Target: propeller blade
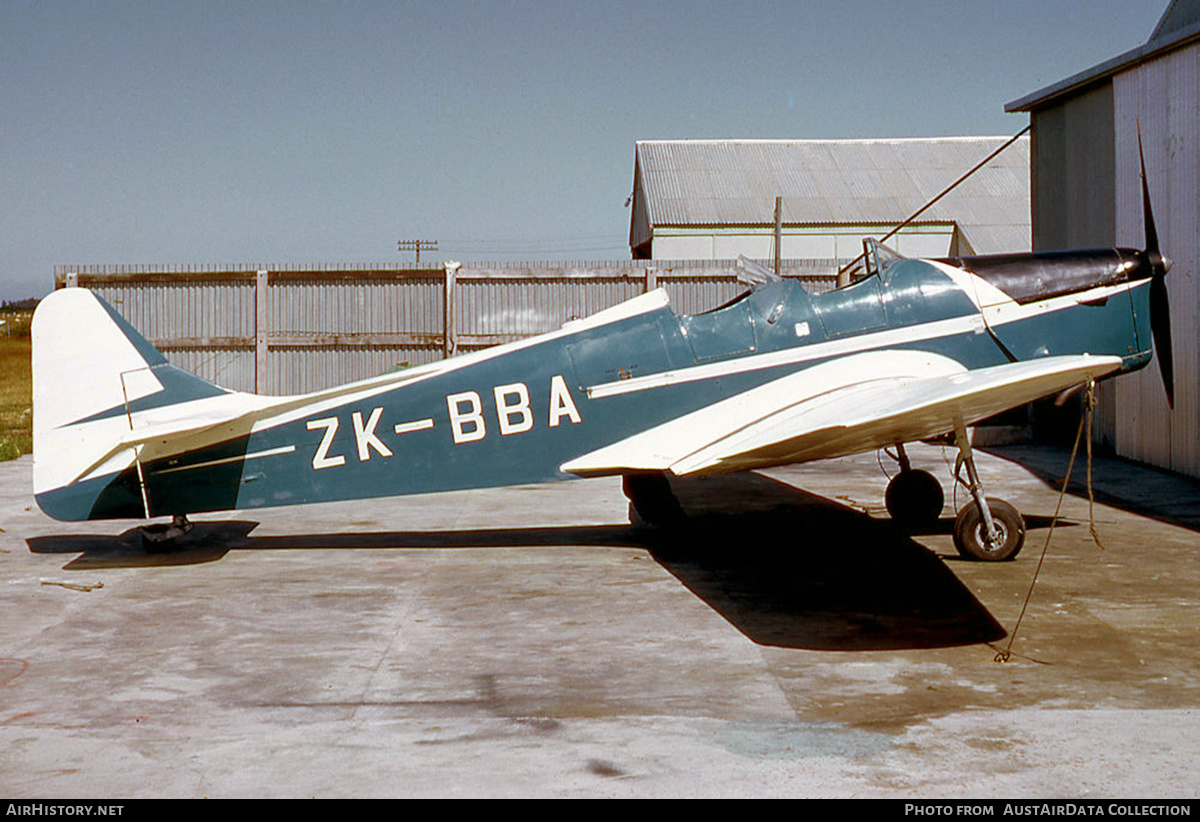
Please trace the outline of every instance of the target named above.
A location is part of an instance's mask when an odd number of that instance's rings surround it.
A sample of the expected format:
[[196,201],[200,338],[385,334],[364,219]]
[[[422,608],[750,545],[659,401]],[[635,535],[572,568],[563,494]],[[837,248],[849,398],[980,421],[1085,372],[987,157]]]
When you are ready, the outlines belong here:
[[1169,304],[1164,276],[1159,275],[1152,278],[1150,286],[1150,303],[1151,327],[1156,353],[1169,407],[1174,408],[1173,362]]
[[1137,127],[1137,131],[1143,202],[1144,230],[1146,250],[1155,256],[1159,256],[1158,238],[1154,220],[1147,178],[1139,123]]
[[1143,200],[1144,228],[1146,248],[1144,252],[1151,269],[1150,300],[1150,319],[1154,346],[1169,407],[1174,408],[1173,358],[1168,293],[1164,277],[1171,267],[1171,261],[1161,254],[1152,208],[1147,178],[1139,122],[1137,131]]

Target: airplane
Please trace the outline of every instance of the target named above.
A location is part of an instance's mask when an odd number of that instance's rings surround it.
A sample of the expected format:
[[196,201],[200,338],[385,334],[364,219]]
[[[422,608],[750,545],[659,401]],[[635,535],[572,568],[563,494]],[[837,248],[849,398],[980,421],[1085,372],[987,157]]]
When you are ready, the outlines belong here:
[[103,299],[82,288],[61,288],[41,302],[33,319],[34,493],[41,511],[62,521],[172,518],[142,529],[150,544],[167,545],[190,528],[189,514],[619,475],[635,521],[670,528],[686,517],[668,481],[892,449],[900,467],[884,498],[892,518],[909,529],[939,520],[945,496],[936,477],[910,466],[904,444],[952,434],[959,453],[956,477],[971,497],[954,519],[953,542],[962,557],[991,561],[1013,560],[1025,542],[1025,519],[1010,503],[984,495],[967,428],[999,412],[1147,365],[1156,350],[1169,403],[1174,400],[1165,276],[1172,263],[1159,249],[1142,161],[1145,247],[927,259],[907,259],[874,240],[865,240],[866,275],[836,290],[812,295],[796,282],[742,260],[751,287],[727,304],[703,313],[677,316],[662,288],[531,338],[301,396],[266,396],[231,391],[175,367]]

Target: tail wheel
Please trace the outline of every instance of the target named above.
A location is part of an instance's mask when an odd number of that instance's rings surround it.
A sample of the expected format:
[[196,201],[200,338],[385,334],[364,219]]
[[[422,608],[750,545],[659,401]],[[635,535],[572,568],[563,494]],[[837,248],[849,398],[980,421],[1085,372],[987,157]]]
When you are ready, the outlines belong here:
[[1019,512],[1011,505],[1003,500],[988,498],[987,503],[995,530],[994,534],[988,535],[985,521],[977,504],[972,502],[963,507],[956,518],[953,535],[954,545],[963,558],[986,561],[1004,561],[1014,559],[1023,546],[1026,533],[1025,521]]

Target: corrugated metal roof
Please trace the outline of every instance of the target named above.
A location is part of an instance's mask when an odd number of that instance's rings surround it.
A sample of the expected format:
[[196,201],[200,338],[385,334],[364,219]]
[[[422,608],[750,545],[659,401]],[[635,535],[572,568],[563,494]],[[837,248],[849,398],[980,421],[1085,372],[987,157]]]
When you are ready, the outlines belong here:
[[1195,0],[1173,0],[1164,12],[1150,38],[1142,45],[1009,103],[1004,106],[1006,112],[1031,112],[1057,103],[1061,98],[1072,96],[1100,83],[1107,82],[1115,75],[1200,40],[1200,3]]
[[[631,244],[637,246],[649,239],[654,226],[762,225],[773,223],[776,196],[782,197],[784,224],[895,224],[905,219],[1006,141],[1007,137],[953,137],[924,139],[815,140],[650,140],[637,142],[634,191],[638,203],[631,228]],[[921,215],[921,222],[955,222],[977,253],[1021,250],[1030,248],[1029,140],[1023,137]]]

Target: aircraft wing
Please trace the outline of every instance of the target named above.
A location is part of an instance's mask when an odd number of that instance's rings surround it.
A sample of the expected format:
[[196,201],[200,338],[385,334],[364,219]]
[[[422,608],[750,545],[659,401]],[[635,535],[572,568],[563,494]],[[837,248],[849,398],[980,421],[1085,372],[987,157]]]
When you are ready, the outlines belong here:
[[971,370],[946,357],[925,352],[883,351],[846,357],[792,374],[718,402],[565,463],[561,470],[586,477],[637,471],[668,471],[677,475],[732,472],[860,453],[881,447],[929,438],[1118,370],[1120,357],[1079,355],[1050,357]]

